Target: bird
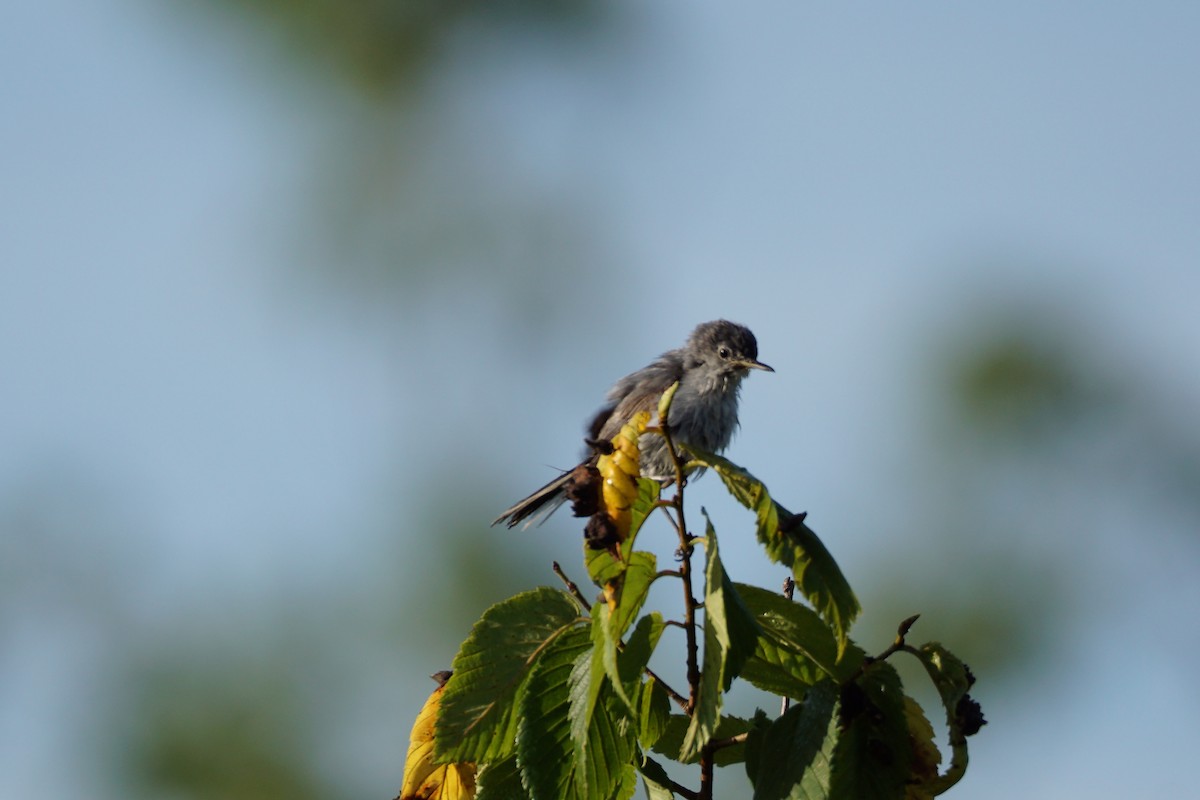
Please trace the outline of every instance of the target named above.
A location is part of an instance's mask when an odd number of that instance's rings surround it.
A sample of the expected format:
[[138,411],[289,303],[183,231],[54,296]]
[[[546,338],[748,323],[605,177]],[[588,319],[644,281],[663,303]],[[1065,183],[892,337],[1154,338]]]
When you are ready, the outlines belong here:
[[[649,411],[654,424],[660,396],[674,383],[679,383],[669,411],[670,432],[675,443],[718,454],[728,446],[738,425],[738,403],[741,384],[751,369],[774,372],[772,367],[758,360],[757,340],[751,331],[742,325],[722,319],[698,324],[682,347],[667,351],[646,366],[618,380],[606,394],[606,403],[594,416],[587,427],[588,452],[578,467],[568,470],[501,513],[491,524],[503,523],[509,528],[542,523],[566,500],[565,490],[577,470],[595,465],[599,455],[596,444],[609,441],[639,412]],[[675,478],[675,463],[662,436],[650,432],[639,437],[641,475],[666,483]]]

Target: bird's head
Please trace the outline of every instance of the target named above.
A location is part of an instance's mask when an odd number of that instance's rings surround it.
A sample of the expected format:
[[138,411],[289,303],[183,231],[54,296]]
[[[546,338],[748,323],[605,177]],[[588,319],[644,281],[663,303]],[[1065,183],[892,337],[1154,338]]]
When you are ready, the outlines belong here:
[[685,349],[695,363],[704,365],[722,375],[744,377],[750,369],[755,369],[773,372],[773,368],[758,360],[757,342],[753,333],[743,326],[723,319],[699,324],[692,333]]

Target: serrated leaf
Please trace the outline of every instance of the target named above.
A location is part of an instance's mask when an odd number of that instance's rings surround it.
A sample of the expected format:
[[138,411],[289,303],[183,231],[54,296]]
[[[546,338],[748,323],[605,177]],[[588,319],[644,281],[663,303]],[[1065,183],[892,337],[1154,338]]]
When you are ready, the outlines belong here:
[[603,711],[595,715],[588,746],[585,753],[583,778],[586,792],[579,795],[580,800],[607,800],[613,797],[629,797],[636,789],[636,772],[633,768],[633,760],[637,749],[636,726],[611,693],[604,690],[598,707]]
[[834,751],[830,793],[833,798],[861,798],[865,800],[898,800],[904,797],[906,784],[911,773],[911,753],[901,683],[895,669],[885,661],[876,661],[865,668],[857,680],[843,687],[838,711],[840,734]]
[[815,533],[804,524],[802,516],[793,514],[772,499],[765,486],[746,470],[721,456],[689,448],[694,458],[693,465],[712,468],[719,475],[731,494],[746,507],[755,512],[757,519],[757,536],[771,559],[791,569],[798,587],[803,595],[832,627],[841,648],[848,640],[849,628],[861,610],[858,601],[836,562]]
[[616,638],[616,624],[606,605],[599,604],[593,608],[592,642],[593,648],[589,666],[589,681],[586,704],[572,707],[572,736],[578,747],[582,743],[598,693],[605,677],[609,679],[612,690],[631,716],[639,709],[634,699],[642,674],[665,627],[660,614],[654,612],[640,620],[624,649],[619,649],[621,642]]
[[533,799],[574,797],[574,749],[570,729],[570,716],[573,692],[577,706],[581,701],[580,694],[586,694],[586,680],[581,690],[580,671],[586,672],[589,664],[591,646],[589,629],[576,628],[560,637],[547,651],[539,662],[521,699],[516,751],[524,785]]
[[618,708],[609,683],[603,685],[592,711],[583,743],[576,742],[571,734],[572,706],[587,702],[592,657],[590,631],[580,627],[561,637],[541,660],[530,681],[521,703],[521,722],[517,737],[517,754],[525,785],[532,800],[607,800],[624,797],[637,782],[631,771],[636,744],[634,727]]
[[633,763],[624,763],[619,767],[620,779],[616,792],[614,796],[615,800],[630,800],[637,791],[639,772]]
[[[641,687],[639,703],[639,741],[645,747],[653,747],[659,740],[666,728],[670,717],[670,699],[666,691],[656,679],[650,677]],[[677,745],[671,757],[678,753]],[[682,736],[679,743],[682,744]]]
[[643,477],[639,477],[637,481],[638,487],[638,495],[630,510],[631,520],[629,539],[631,549],[633,542],[644,523],[656,508],[660,496],[662,485],[659,481]]
[[690,717],[680,714],[670,714],[658,738],[651,747],[653,751],[674,760],[689,763],[680,758],[682,746],[690,723]]
[[[721,668],[721,691],[728,691],[734,678],[739,675],[744,665],[754,652],[762,631],[754,616],[746,606],[736,586],[728,577],[716,554],[716,538],[708,538],[714,555],[706,563],[706,596],[704,609],[706,630],[711,626],[723,650],[724,659]],[[713,533],[710,523],[709,534]]]
[[823,680],[809,688],[802,701],[791,707],[782,716],[766,725],[751,729],[746,745],[746,768],[754,789],[753,800],[825,800],[829,797],[830,759],[837,737],[837,721],[834,714],[839,691],[837,686],[832,680]]
[[935,743],[935,735],[932,727],[921,706],[907,694],[904,698],[905,715],[912,754],[912,772],[906,791],[906,800],[932,800],[938,785],[939,769],[941,755]]
[[968,692],[974,681],[967,666],[938,642],[929,642],[909,652],[915,655],[925,668],[936,688],[945,709],[951,749],[951,762],[945,774],[941,775],[933,785],[933,794],[943,793],[960,780],[966,770],[969,758],[967,736],[977,731],[979,726],[986,724],[978,704],[969,697]]
[[758,625],[741,600],[721,564],[715,530],[706,515],[705,549],[706,553],[704,617],[704,647],[702,668],[696,704],[691,716],[691,722],[680,752],[680,758],[685,761],[694,759],[712,736],[720,717],[723,695],[742,666],[753,653],[760,633]]
[[522,785],[520,773],[515,755],[510,755],[499,761],[489,764],[482,768],[478,776],[477,789],[474,800],[528,800],[529,796]]
[[593,607],[593,642],[594,646],[592,674],[594,680],[598,663],[602,676],[607,675],[615,694],[631,713],[634,709],[633,703],[626,692],[618,667],[618,659],[620,640],[616,633],[616,624],[607,606],[599,604]]
[[622,638],[645,603],[650,587],[657,575],[656,557],[652,552],[634,551],[629,556],[627,569],[617,595],[617,605],[612,620],[612,637],[618,640]]
[[587,653],[587,658],[582,658],[574,665],[569,682],[571,697],[569,712],[571,740],[576,751],[580,751],[585,747],[592,717],[606,674],[606,651],[611,650],[615,660],[615,643],[610,643],[607,638],[609,610],[605,604],[596,604],[592,610],[592,623],[590,629],[591,648]]
[[744,666],[740,677],[757,688],[779,697],[794,698],[802,697],[811,685],[820,680],[820,672],[812,668],[811,663],[788,650],[781,648],[778,643],[769,639],[760,639],[755,655],[750,658]]
[[627,562],[622,558],[617,557],[607,549],[595,549],[586,542],[583,544],[585,563],[589,576],[596,585],[603,586],[616,580],[623,574],[627,567]]
[[[698,762],[700,757],[699,752],[687,759],[680,758],[681,750],[690,725],[690,719],[685,714],[669,715],[660,737],[651,747],[652,751],[682,763],[694,764]],[[753,721],[734,716],[723,715],[712,734],[712,738],[723,739],[734,737],[750,730]],[[716,766],[725,766],[743,762],[745,755],[744,748],[741,744],[715,751],[713,755]]]
[[647,800],[672,800],[676,797],[670,789],[670,780],[664,768],[657,762],[643,755],[639,763],[639,771],[643,778]]
[[630,509],[630,527],[628,537],[618,545],[616,551],[594,548],[584,542],[585,565],[592,580],[599,586],[603,586],[618,579],[629,567],[637,535],[646,520],[656,507],[661,489],[661,484],[657,481],[644,478],[637,478],[637,498]]
[[[718,740],[727,739],[747,733],[753,726],[752,720],[723,714],[712,737]],[[735,744],[723,747],[713,752],[713,763],[717,766],[724,767],[743,763],[746,757],[745,742]]]
[[562,635],[580,623],[579,609],[569,595],[559,590],[543,587],[516,596],[489,608],[476,624],[454,660],[452,676],[446,686],[436,733],[436,753],[439,761],[487,763],[497,761],[512,752],[518,719],[515,712],[524,688],[540,657]]
[[405,762],[404,776],[398,800],[469,800],[474,796],[476,768],[472,763],[436,764],[434,760],[434,735],[445,686],[441,685],[433,691],[418,714],[412,730]]
[[754,653],[742,669],[740,676],[760,689],[786,697],[802,697],[809,686],[825,678],[843,680],[852,675],[863,657],[861,651],[851,643],[840,661],[837,641],[829,625],[810,609],[779,594],[752,585],[735,583],[735,588],[762,631]]
[[631,692],[633,683],[639,682],[665,628],[665,624],[659,612],[652,612],[640,619],[628,639],[623,650],[618,654],[619,673],[620,679]]

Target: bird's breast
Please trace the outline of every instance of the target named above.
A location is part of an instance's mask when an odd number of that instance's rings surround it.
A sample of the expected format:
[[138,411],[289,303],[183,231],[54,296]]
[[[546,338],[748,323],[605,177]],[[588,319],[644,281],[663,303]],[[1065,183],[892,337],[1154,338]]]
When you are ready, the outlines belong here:
[[669,413],[669,421],[675,437],[681,442],[697,448],[716,453],[723,451],[728,445],[737,426],[737,393],[736,389],[704,392],[678,392]]

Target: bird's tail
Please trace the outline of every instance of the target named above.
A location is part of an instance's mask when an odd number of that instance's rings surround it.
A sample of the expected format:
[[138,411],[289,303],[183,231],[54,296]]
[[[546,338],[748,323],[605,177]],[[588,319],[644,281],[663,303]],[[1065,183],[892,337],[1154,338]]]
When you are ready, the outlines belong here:
[[564,489],[570,478],[572,473],[568,471],[557,477],[501,513],[490,525],[494,526],[502,522],[509,528],[513,528],[524,523],[523,527],[527,528],[535,523],[540,524],[564,503],[566,499]]

